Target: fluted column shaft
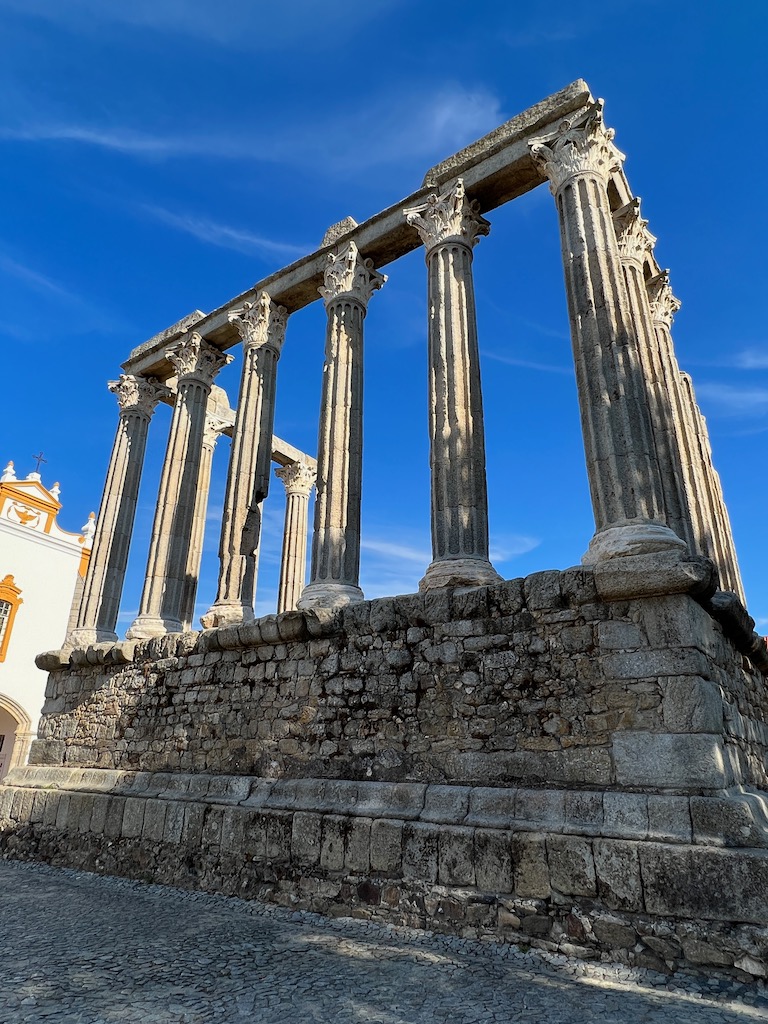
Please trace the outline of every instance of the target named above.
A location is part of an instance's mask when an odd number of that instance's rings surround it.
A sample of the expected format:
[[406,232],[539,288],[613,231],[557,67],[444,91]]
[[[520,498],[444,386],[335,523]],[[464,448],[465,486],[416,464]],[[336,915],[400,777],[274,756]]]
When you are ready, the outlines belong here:
[[278,613],[295,609],[305,584],[309,497],[316,478],[316,471],[304,462],[299,462],[276,470],[276,475],[285,483],[286,501],[283,540],[277,609]]
[[549,180],[558,209],[579,401],[596,532],[583,559],[586,563],[621,555],[685,548],[685,544],[665,523],[664,496],[650,417],[648,388],[643,370],[607,194],[609,176],[620,167],[623,157],[612,144],[613,132],[603,128],[601,104],[596,104],[585,120],[575,127],[565,121],[556,136],[531,142],[532,157]]
[[646,380],[652,429],[660,476],[664,508],[664,522],[683,540],[692,552],[697,548],[686,486],[679,402],[680,398],[679,371],[672,347],[660,345],[654,323],[644,272],[645,257],[653,248],[656,240],[647,229],[647,222],[640,217],[639,200],[635,199],[614,216],[619,252],[624,272],[631,316],[637,334],[639,358]]
[[428,271],[429,346],[429,421],[430,441],[432,562],[420,584],[422,590],[445,586],[473,586],[496,582],[500,578],[489,562],[488,517],[484,425],[471,251],[480,236],[488,233],[490,226],[466,197],[461,179],[443,195],[432,194],[423,205],[404,212],[409,223],[416,227],[425,246]]
[[363,259],[353,242],[340,252],[330,256],[325,272],[325,285],[320,290],[324,298],[327,312],[327,330],[318,440],[317,481],[310,582],[304,589],[298,604],[299,608],[336,607],[362,600],[363,594],[359,586],[361,488],[362,482],[363,376],[363,323],[371,294],[384,283],[385,277],[373,270],[372,261]]
[[220,571],[216,601],[201,621],[209,628],[253,619],[261,524],[262,503],[268,494],[270,476],[277,373],[277,366],[285,336],[287,310],[274,304],[266,292],[260,292],[256,302],[231,313],[228,319],[236,325],[243,342],[243,365],[225,498],[219,551]]
[[160,483],[144,586],[138,617],[127,632],[128,638],[144,638],[182,630],[182,603],[193,531],[197,489],[199,481],[207,403],[214,375],[230,359],[194,332],[185,338],[176,349],[166,354],[178,370],[178,388]]
[[66,639],[67,646],[84,646],[91,643],[117,640],[116,628],[136,510],[140,483],[144,462],[149,422],[157,403],[166,390],[154,380],[122,374],[118,381],[110,382],[109,388],[117,397],[120,413],[94,536],[93,547],[86,575],[75,628]]
[[222,430],[226,424],[216,417],[207,416],[202,444],[199,477],[195,497],[194,513],[187,568],[184,579],[181,606],[181,617],[182,627],[186,631],[194,628],[194,611],[201,566],[214,451]]

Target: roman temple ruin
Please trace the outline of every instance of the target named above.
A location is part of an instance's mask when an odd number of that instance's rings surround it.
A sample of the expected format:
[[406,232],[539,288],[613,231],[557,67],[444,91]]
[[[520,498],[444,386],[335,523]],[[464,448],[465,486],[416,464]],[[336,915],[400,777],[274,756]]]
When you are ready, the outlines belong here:
[[[579,80],[428,171],[421,189],[359,225],[349,218],[329,229],[321,247],[208,314],[196,311],[131,353],[117,382],[118,426],[77,621],[60,648],[37,658],[50,673],[43,716],[28,766],[14,768],[0,788],[0,847],[5,855],[261,898],[325,913],[380,917],[421,927],[608,955],[665,971],[681,964],[709,965],[759,978],[768,972],[768,697],[768,653],[746,609],[726,506],[690,378],[677,365],[670,332],[678,304],[602,110]],[[595,525],[580,566],[503,581],[489,557],[485,446],[473,276],[473,249],[491,229],[492,210],[541,185],[550,187],[559,223],[584,446]],[[432,554],[417,593],[366,601],[359,581],[364,323],[392,263],[420,246],[426,258]],[[316,460],[273,435],[277,366],[296,311],[317,300],[325,304],[327,327]],[[123,641],[116,631],[149,424],[158,401],[173,407],[140,608]],[[233,437],[221,529],[218,588],[197,632],[192,621],[213,448],[221,432]],[[253,616],[261,522],[274,462],[288,496],[277,613]],[[243,364],[236,410],[213,381],[236,350]],[[308,500],[316,487],[309,581],[304,585]]]

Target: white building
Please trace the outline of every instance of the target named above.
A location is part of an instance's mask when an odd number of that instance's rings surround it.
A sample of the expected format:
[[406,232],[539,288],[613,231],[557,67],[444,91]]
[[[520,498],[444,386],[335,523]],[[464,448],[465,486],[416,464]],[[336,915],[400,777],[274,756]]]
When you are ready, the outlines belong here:
[[42,485],[39,473],[30,473],[25,480],[17,480],[11,461],[0,478],[0,779],[15,765],[25,763],[30,744],[35,737],[45,692],[46,674],[35,666],[35,656],[44,651],[61,647],[67,631],[75,592],[79,595],[88,562],[95,523],[93,512],[79,535],[62,530],[55,521],[60,509],[58,483],[49,490]]

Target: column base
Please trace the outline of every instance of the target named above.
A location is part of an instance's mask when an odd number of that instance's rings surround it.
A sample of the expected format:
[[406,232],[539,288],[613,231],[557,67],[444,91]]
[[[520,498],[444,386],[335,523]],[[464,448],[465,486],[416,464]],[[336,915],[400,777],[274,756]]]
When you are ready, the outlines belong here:
[[181,622],[177,620],[164,619],[160,617],[145,615],[140,615],[131,625],[126,633],[126,639],[132,640],[149,639],[171,633],[179,633],[184,631]]
[[487,559],[481,558],[464,557],[460,558],[447,558],[434,560],[427,569],[424,577],[419,583],[419,592],[442,588],[466,588],[491,585],[502,582],[502,578]]
[[311,583],[304,588],[297,604],[297,609],[301,610],[322,608],[327,609],[335,609],[363,601],[364,595],[361,589],[356,585],[332,582]]
[[68,633],[62,646],[62,649],[70,650],[75,649],[83,649],[97,643],[114,643],[118,641],[118,637],[116,633],[112,631],[90,628],[77,628]]
[[239,604],[216,603],[204,614],[200,618],[200,622],[203,628],[207,629],[246,623],[254,620],[254,611],[252,607]]
[[581,557],[582,564],[589,565],[615,558],[669,551],[676,551],[681,554],[688,551],[686,543],[668,527],[662,524],[649,521],[644,521],[613,526],[598,532],[593,536],[586,553]]

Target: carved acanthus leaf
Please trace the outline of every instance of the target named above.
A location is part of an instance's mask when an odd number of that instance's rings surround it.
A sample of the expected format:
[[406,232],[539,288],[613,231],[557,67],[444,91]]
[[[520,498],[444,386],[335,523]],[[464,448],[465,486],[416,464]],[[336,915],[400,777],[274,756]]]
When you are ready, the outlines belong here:
[[647,286],[649,299],[653,320],[669,329],[672,324],[675,315],[681,307],[681,302],[673,295],[669,281],[669,270],[664,270],[648,282]]
[[308,497],[316,481],[316,469],[304,462],[300,461],[290,465],[276,469],[275,474],[284,484],[287,495],[298,494]]
[[428,253],[439,244],[459,242],[473,248],[481,236],[489,235],[490,222],[479,214],[479,204],[475,201],[470,201],[466,196],[463,180],[459,178],[453,186],[442,194],[432,193],[423,204],[403,211],[408,223],[416,228]]
[[614,222],[621,259],[632,260],[642,265],[647,254],[652,251],[657,240],[650,232],[647,227],[648,222],[640,216],[640,198],[634,198],[630,203],[623,207],[614,214]]
[[115,394],[121,414],[129,412],[137,412],[150,417],[160,399],[170,394],[168,389],[153,378],[148,378],[127,374],[121,374],[118,380],[108,382],[107,388]]
[[327,307],[332,302],[343,297],[349,297],[356,300],[366,307],[374,291],[381,288],[387,279],[386,276],[373,269],[373,261],[362,257],[355,243],[350,241],[341,251],[329,255],[324,274],[324,286],[319,289]]
[[191,332],[183,337],[176,348],[166,352],[166,356],[173,364],[176,369],[179,382],[185,377],[193,377],[205,384],[210,385],[218,372],[222,367],[232,361],[232,357],[225,354],[221,350],[205,341],[199,333]]
[[202,445],[212,450],[221,435],[231,425],[230,421],[210,415],[206,417]]
[[550,188],[554,196],[573,177],[586,174],[594,174],[601,178],[606,184],[614,172],[620,169],[625,157],[613,144],[614,130],[605,128],[603,120],[603,100],[598,100],[583,121],[576,124],[569,120],[564,120],[554,136],[532,140],[529,147],[533,160],[550,182]]
[[287,310],[273,302],[267,292],[262,290],[258,295],[255,302],[246,302],[241,309],[229,311],[228,320],[235,325],[246,349],[263,347],[268,345],[280,354],[285,337],[287,321]]

